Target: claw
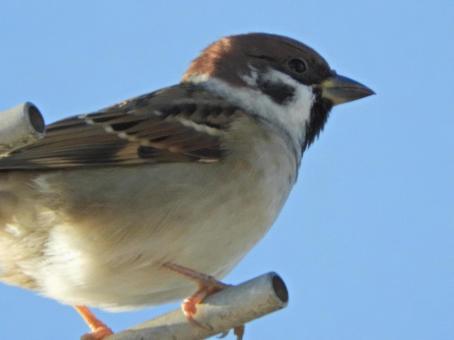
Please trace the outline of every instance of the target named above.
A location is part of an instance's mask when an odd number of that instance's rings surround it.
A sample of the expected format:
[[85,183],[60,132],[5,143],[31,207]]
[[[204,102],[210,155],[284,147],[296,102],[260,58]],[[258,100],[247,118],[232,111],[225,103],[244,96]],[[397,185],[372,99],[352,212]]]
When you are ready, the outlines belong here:
[[89,333],[84,334],[81,338],[81,340],[101,340],[108,336],[113,334],[112,330],[111,329],[107,327],[104,328],[100,327],[102,328],[97,328],[97,329]]
[[237,338],[237,340],[243,340],[243,338],[245,331],[245,327],[246,326],[242,325],[234,328],[234,333]]
[[[230,286],[217,280],[213,277],[173,263],[165,263],[163,267],[167,268],[188,278],[198,284],[199,288],[194,294],[184,300],[181,306],[183,312],[187,320],[192,324],[199,327],[211,330],[210,325],[205,325],[199,322],[194,318],[197,312],[197,305],[203,302],[207,297]],[[242,340],[244,335],[245,329],[244,325],[242,325],[234,328],[234,333],[238,340]],[[225,332],[221,334],[220,339],[226,336],[229,332]]]

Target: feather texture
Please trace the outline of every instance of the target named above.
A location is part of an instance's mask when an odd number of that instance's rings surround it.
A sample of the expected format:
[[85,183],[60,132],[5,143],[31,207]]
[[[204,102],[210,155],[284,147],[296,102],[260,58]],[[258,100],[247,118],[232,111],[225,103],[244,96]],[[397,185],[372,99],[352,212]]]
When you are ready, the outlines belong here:
[[179,162],[215,162],[221,159],[226,150],[222,143],[222,137],[231,124],[235,116],[243,114],[237,107],[230,105],[220,98],[203,90],[195,85],[181,84],[128,100],[94,113],[72,117],[55,122],[47,127],[45,138],[35,144],[16,151],[7,157],[0,160],[0,170],[17,169],[54,169],[117,165],[130,165],[148,163]]

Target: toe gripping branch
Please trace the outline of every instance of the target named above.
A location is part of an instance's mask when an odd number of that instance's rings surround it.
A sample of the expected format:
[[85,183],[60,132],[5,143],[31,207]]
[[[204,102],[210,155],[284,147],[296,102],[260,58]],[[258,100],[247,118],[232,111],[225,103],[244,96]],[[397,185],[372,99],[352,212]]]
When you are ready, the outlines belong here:
[[187,320],[187,316],[179,309],[138,325],[128,330],[109,336],[105,340],[146,340],[150,339],[169,340],[182,340],[203,339],[218,334],[225,334],[228,330],[240,327],[248,322],[280,309],[285,308],[288,302],[288,292],[284,282],[276,273],[270,272],[235,286],[228,286],[218,292],[206,297],[203,302],[197,305],[197,310],[194,317],[197,322],[208,327],[200,327]]

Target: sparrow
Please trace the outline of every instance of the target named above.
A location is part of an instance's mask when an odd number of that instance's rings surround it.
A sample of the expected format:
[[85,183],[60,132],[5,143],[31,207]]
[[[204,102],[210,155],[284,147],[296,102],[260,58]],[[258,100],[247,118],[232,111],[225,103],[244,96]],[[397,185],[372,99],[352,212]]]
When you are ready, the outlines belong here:
[[305,44],[284,36],[262,33],[251,33],[225,37],[209,45],[190,65],[179,84],[158,90],[91,113],[66,118],[47,126],[45,138],[13,152],[0,160],[0,281],[28,289],[76,308],[92,330],[86,338],[101,339],[113,332],[92,314],[88,307],[117,311],[141,308],[188,297],[182,307],[188,318],[194,321],[196,306],[208,295],[224,287],[220,281],[265,234],[274,222],[295,183],[303,154],[316,139],[324,127],[333,106],[372,95],[373,91],[360,83],[337,74],[319,54]]

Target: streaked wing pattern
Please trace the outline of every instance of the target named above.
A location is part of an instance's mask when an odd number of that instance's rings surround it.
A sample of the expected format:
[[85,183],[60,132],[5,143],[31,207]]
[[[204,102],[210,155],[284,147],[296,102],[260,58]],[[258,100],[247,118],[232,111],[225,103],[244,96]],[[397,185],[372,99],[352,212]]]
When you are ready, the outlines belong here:
[[17,169],[54,169],[117,165],[130,165],[148,163],[177,162],[215,162],[223,156],[222,137],[236,115],[242,114],[240,110],[217,97],[192,85],[180,84],[126,101],[91,114],[75,116],[55,122],[47,127],[45,138],[35,144],[16,151],[7,157],[0,160],[0,170]]

